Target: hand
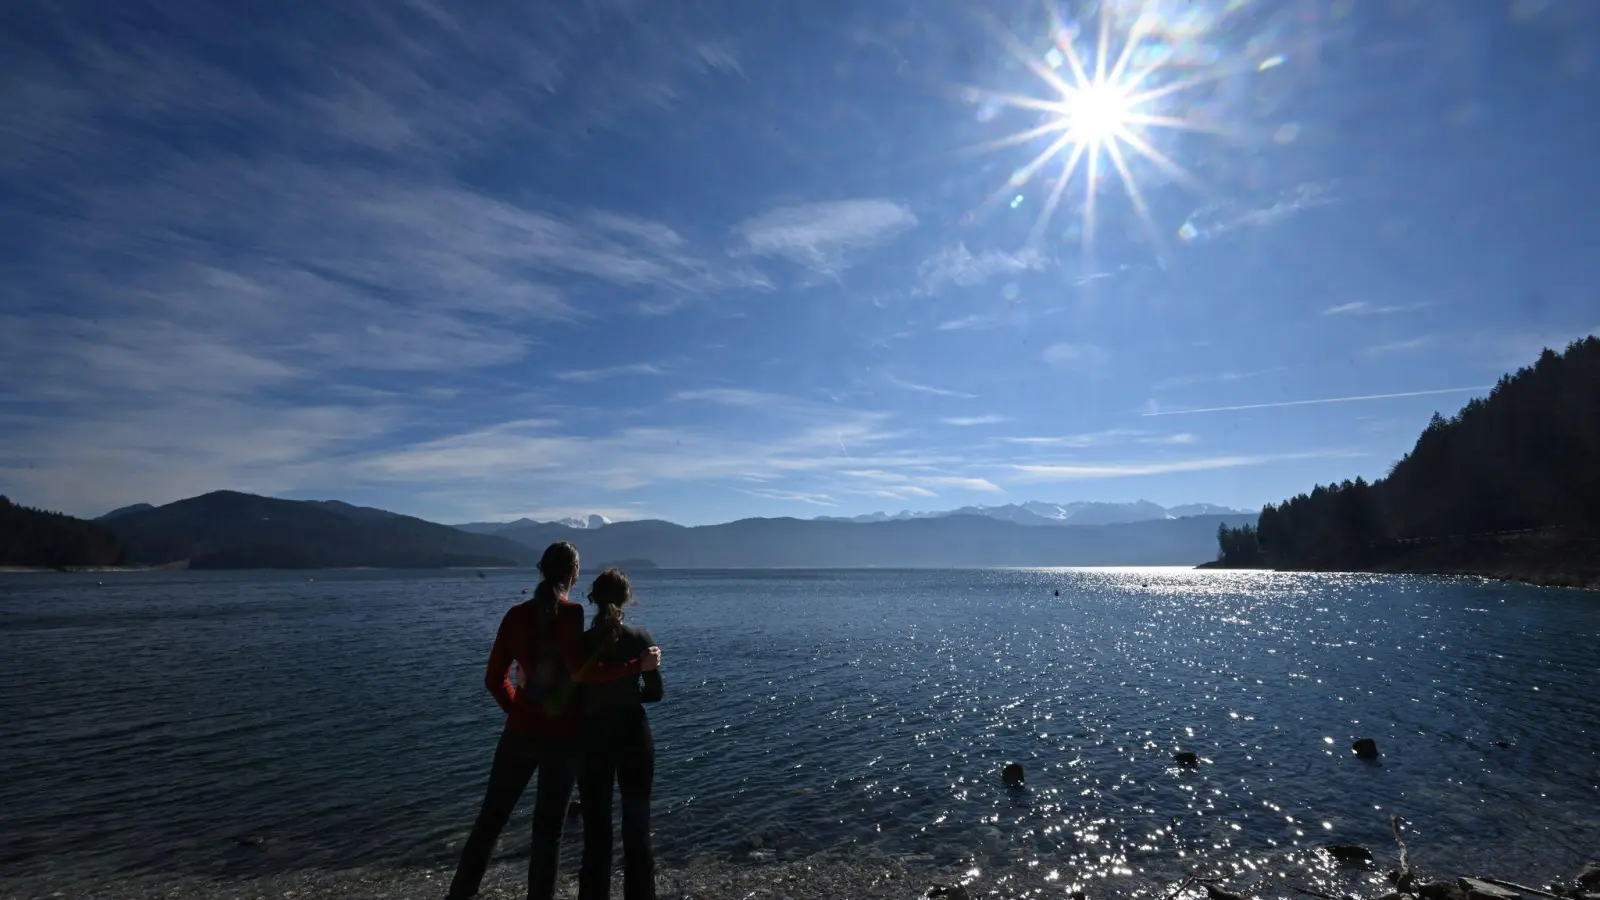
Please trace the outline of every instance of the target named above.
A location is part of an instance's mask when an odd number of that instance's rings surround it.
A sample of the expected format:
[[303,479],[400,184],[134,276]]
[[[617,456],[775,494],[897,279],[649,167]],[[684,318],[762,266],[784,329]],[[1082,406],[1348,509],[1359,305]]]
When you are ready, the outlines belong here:
[[660,665],[660,649],[656,646],[652,646],[645,651],[639,658],[641,671],[653,671],[658,669]]

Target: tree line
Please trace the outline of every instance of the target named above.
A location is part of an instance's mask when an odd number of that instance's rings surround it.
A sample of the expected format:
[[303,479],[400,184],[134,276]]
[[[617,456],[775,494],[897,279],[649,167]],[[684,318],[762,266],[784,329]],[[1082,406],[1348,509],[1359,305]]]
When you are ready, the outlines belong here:
[[61,568],[76,566],[120,565],[127,561],[127,551],[121,540],[101,525],[59,513],[14,504],[8,497],[0,495],[0,565]]
[[1264,507],[1254,527],[1218,528],[1219,560],[1226,565],[1270,565],[1291,568],[1361,568],[1411,542],[1512,531],[1555,529],[1582,536],[1600,532],[1600,340],[1592,336],[1570,344],[1562,354],[1546,348],[1534,364],[1502,377],[1486,397],[1473,399],[1452,418],[1435,413],[1410,452],[1393,465],[1386,476],[1370,484],[1361,478],[1323,485],[1278,504]]

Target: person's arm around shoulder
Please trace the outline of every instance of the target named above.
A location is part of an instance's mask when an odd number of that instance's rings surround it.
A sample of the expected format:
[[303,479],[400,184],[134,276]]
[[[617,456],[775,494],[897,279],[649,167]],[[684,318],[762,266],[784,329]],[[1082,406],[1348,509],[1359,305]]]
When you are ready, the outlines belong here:
[[557,634],[560,651],[572,681],[581,684],[603,683],[636,676],[659,665],[659,651],[652,648],[638,658],[624,663],[607,663],[587,654],[583,646],[584,621],[582,608],[575,604],[563,603],[558,607]]
[[[640,699],[644,703],[652,703],[659,702],[664,696],[664,686],[659,666],[648,670],[642,672],[643,678]],[[641,636],[646,647],[656,651],[659,659],[659,649],[656,645],[653,638],[647,630],[640,629]]]

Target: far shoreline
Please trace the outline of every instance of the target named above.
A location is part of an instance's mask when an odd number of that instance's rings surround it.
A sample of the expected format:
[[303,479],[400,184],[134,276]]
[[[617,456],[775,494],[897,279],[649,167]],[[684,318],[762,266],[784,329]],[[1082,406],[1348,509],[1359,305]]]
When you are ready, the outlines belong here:
[[1411,567],[1389,566],[1384,567],[1315,569],[1262,565],[1240,565],[1216,560],[1193,566],[1197,570],[1220,571],[1264,571],[1290,573],[1340,574],[1354,574],[1448,578],[1476,578],[1488,582],[1523,584],[1532,587],[1589,591],[1600,591],[1600,573],[1520,569],[1516,567],[1499,567],[1466,565],[1457,567]]

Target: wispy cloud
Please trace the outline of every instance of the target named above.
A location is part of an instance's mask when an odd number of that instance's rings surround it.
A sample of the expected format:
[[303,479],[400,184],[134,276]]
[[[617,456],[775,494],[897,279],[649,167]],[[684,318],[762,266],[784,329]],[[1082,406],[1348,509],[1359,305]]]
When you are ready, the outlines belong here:
[[1358,316],[1391,315],[1423,309],[1433,305],[1425,302],[1408,303],[1403,304],[1375,305],[1364,301],[1355,301],[1323,309],[1321,316],[1345,316],[1349,315]]
[[635,363],[592,369],[560,371],[555,374],[556,379],[573,382],[595,382],[619,377],[634,376],[660,376],[666,374],[665,370],[656,365],[648,363]]
[[1026,464],[1013,466],[1023,480],[1039,482],[1093,480],[1239,468],[1285,461],[1320,458],[1353,457],[1362,454],[1346,451],[1319,451],[1315,452],[1255,455],[1223,456],[1149,462],[1085,464]]
[[829,421],[802,420],[764,430],[765,437],[754,437],[738,423],[727,427],[633,426],[590,435],[575,435],[546,420],[514,421],[374,453],[351,463],[353,475],[365,478],[416,483],[557,483],[600,491],[628,490],[648,485],[685,482],[750,481],[754,475],[825,471],[866,465],[897,466],[898,462],[872,451],[886,439],[881,415],[839,412]]
[[792,398],[768,392],[737,388],[708,388],[678,391],[670,399],[680,402],[702,402],[734,407],[779,409],[791,407],[796,401]]
[[856,253],[888,242],[918,224],[917,216],[907,207],[891,200],[874,198],[804,204],[777,208],[748,219],[733,229],[744,251],[755,255],[782,257],[826,274],[833,274],[843,268]]
[[1056,436],[1017,436],[1000,438],[1002,442],[1024,446],[1070,448],[1084,448],[1126,441],[1149,433],[1136,429],[1109,429],[1100,431]]
[[1136,443],[1152,445],[1190,445],[1196,443],[1197,439],[1195,435],[1187,432],[1164,435],[1147,436],[1136,438]]
[[977,395],[957,390],[938,387],[911,381],[888,375],[887,380],[891,385],[904,390],[935,396],[966,399],[975,399]]
[[935,293],[950,285],[965,287],[977,286],[996,276],[1016,275],[1028,271],[1043,270],[1048,264],[1048,259],[1035,249],[1028,248],[1014,253],[997,250],[987,250],[975,256],[963,243],[957,243],[925,259],[918,267],[919,290],[926,293]]
[[1103,368],[1109,361],[1112,355],[1105,348],[1092,344],[1083,343],[1061,342],[1049,346],[1043,353],[1043,358],[1046,363],[1056,366],[1073,368],[1086,373],[1091,373]]
[[1229,232],[1244,228],[1263,228],[1296,215],[1304,211],[1337,202],[1331,184],[1308,182],[1296,186],[1265,205],[1251,206],[1234,202],[1221,202],[1209,204],[1195,211],[1179,229],[1179,237],[1188,242],[1198,242],[1213,239]]
[[1145,411],[1142,415],[1147,417],[1226,412],[1330,404],[1372,401],[1473,392],[1483,392],[1489,390],[1490,386],[1468,387],[1324,398],[1212,407]]
[[760,498],[785,502],[794,502],[827,507],[835,507],[839,505],[835,499],[827,494],[806,492],[760,489],[734,488],[741,493]]
[[985,493],[1004,493],[1003,489],[988,479],[973,476],[942,474],[928,471],[926,466],[913,466],[902,470],[864,469],[842,469],[837,473],[840,477],[866,483],[870,487],[856,488],[855,492],[876,496],[917,497],[937,497],[937,489],[943,489]]
[[1185,445],[1195,443],[1197,438],[1191,433],[1180,433],[1164,434],[1142,429],[1118,428],[1077,434],[1050,436],[1019,436],[1003,437],[999,439],[1002,443],[1035,448],[1074,449],[1132,444],[1155,445]]
[[936,326],[937,331],[986,330],[1000,327],[1004,321],[1000,316],[992,314],[970,314],[958,318],[947,320]]
[[1266,369],[1245,372],[1227,371],[1216,373],[1178,376],[1162,379],[1151,385],[1152,390],[1166,390],[1200,384],[1233,382],[1256,378],[1289,370],[1289,366],[1279,366]]
[[962,417],[947,417],[940,420],[943,424],[958,427],[970,427],[995,424],[1011,421],[1011,417],[991,414],[985,415]]
[[1380,356],[1404,353],[1423,348],[1431,343],[1432,338],[1428,336],[1420,336],[1415,338],[1367,346],[1362,351],[1369,356]]

